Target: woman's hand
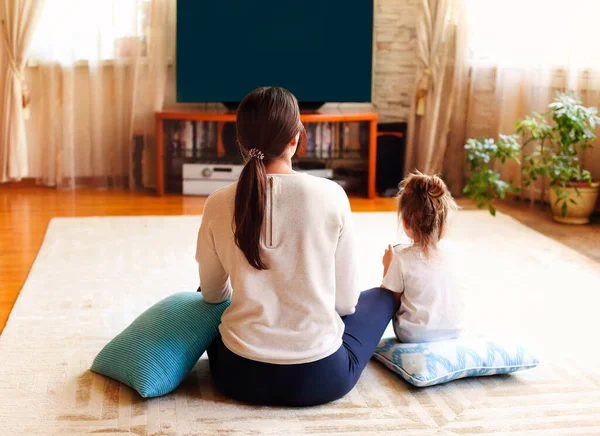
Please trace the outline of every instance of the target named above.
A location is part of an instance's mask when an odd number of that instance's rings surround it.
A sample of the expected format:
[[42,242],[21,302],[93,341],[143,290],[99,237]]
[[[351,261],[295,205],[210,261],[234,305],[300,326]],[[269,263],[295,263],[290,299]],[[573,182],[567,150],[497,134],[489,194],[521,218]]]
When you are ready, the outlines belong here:
[[385,251],[382,261],[384,267],[384,271],[383,275],[385,276],[386,275],[393,258],[394,252],[393,248],[390,244],[388,247]]

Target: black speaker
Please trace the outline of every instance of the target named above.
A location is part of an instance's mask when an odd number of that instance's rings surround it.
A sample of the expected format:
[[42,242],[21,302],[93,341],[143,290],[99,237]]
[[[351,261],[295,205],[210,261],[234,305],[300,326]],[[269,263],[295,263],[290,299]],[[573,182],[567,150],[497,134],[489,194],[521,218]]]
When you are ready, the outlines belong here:
[[407,123],[378,123],[377,144],[376,190],[380,196],[395,196],[398,192],[398,184],[402,180],[404,172],[404,163],[406,144],[406,139]]
[[225,152],[227,156],[239,156],[240,153],[238,147],[237,143],[236,122],[225,122],[223,126],[222,135],[222,140]]

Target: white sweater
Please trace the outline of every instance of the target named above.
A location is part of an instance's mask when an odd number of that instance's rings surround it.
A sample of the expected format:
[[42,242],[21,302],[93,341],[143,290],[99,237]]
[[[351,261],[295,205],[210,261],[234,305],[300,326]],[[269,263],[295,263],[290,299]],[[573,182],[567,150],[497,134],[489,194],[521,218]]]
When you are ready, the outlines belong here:
[[341,346],[344,325],[340,317],[354,312],[360,292],[357,287],[353,229],[348,198],[342,188],[334,182],[303,174],[269,174],[268,181],[266,216],[262,231],[260,254],[269,269],[260,271],[252,268],[234,241],[233,228],[233,215],[236,184],[215,192],[207,199],[198,237],[196,259],[199,264],[200,284],[205,301],[215,304],[231,298],[231,305],[224,313],[220,330],[224,344],[233,352],[243,357],[257,361],[279,364],[297,364],[315,361],[331,355]]

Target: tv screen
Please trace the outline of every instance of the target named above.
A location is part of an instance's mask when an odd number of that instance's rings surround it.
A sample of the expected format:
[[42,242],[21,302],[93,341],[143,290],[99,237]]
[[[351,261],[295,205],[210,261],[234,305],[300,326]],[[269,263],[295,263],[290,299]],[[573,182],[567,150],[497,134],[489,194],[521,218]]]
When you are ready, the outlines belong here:
[[276,0],[177,0],[177,98],[179,102],[214,102],[237,103],[249,92],[258,86],[282,86],[294,93],[300,102],[371,102],[373,10],[373,0],[302,0],[298,1]]

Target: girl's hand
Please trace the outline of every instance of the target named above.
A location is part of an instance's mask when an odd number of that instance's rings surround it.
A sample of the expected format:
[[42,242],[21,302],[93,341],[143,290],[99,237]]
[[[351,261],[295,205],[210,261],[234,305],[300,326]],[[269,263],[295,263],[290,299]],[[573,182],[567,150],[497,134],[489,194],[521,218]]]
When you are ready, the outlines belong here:
[[392,261],[394,253],[393,247],[389,244],[388,247],[385,251],[382,261],[384,268],[384,276],[386,275],[389,267]]

